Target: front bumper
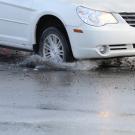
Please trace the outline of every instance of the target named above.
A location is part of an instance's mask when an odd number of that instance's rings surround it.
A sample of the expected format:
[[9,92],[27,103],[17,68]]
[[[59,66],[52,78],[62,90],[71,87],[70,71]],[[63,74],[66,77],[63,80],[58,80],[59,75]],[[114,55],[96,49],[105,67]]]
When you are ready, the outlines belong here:
[[[100,27],[94,27],[86,25],[79,27],[79,29],[83,30],[83,33],[76,33],[72,30],[76,28],[77,27],[67,26],[67,30],[69,35],[70,43],[71,41],[71,46],[73,53],[73,54],[76,59],[81,59],[100,58],[107,58],[123,56],[134,56],[135,54],[135,49],[133,46],[134,43],[135,45],[135,28],[128,25],[129,24],[124,23],[121,23],[117,24],[111,24]],[[108,46],[109,49],[108,49],[107,53],[103,54],[100,53],[99,48],[104,45]],[[114,49],[112,49],[112,45]]]

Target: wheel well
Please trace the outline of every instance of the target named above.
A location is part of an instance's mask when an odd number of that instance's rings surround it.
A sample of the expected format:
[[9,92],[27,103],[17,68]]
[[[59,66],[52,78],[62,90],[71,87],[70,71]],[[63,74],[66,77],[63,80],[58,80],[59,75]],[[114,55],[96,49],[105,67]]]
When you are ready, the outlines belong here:
[[68,34],[64,25],[60,19],[55,16],[51,15],[44,15],[46,16],[42,16],[39,20],[37,24],[36,33],[36,41],[37,47],[36,45],[35,49],[37,53],[39,49],[39,47],[38,43],[39,45],[41,35],[44,29],[50,27],[48,26],[53,26],[59,29],[64,35],[69,45],[69,47],[73,58],[73,55],[70,42]]

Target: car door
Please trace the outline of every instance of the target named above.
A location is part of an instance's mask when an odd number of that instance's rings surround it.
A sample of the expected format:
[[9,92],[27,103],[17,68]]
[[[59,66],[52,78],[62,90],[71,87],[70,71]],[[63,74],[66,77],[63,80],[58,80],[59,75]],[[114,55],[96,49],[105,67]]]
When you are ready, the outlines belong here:
[[34,12],[32,8],[32,4],[33,0],[0,0],[0,44],[7,44],[13,46],[13,45],[17,45],[17,47],[25,46],[29,44],[30,34],[30,25],[33,12]]

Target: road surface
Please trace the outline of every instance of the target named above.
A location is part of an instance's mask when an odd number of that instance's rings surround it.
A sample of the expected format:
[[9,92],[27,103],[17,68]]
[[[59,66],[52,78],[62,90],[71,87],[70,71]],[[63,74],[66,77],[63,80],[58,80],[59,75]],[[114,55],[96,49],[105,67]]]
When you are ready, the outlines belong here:
[[118,67],[116,68],[100,68],[93,70],[89,71],[69,70],[71,71],[40,70],[32,68],[22,67],[16,66],[16,60],[20,61],[18,56],[10,56],[6,57],[1,57],[0,62],[0,135],[69,135],[135,135],[135,71],[132,71],[130,68],[122,69]]

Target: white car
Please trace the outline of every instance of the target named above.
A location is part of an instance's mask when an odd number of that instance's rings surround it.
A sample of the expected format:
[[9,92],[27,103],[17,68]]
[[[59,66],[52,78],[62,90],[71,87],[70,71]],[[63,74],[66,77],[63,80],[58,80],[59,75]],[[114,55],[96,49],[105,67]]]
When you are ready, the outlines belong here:
[[135,0],[0,0],[0,45],[4,47],[8,47],[26,50],[33,51],[33,50],[49,61],[61,62],[70,61],[74,59],[106,58],[124,56],[131,56],[135,55]]

